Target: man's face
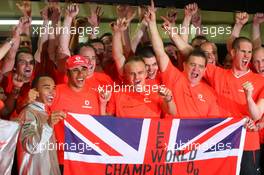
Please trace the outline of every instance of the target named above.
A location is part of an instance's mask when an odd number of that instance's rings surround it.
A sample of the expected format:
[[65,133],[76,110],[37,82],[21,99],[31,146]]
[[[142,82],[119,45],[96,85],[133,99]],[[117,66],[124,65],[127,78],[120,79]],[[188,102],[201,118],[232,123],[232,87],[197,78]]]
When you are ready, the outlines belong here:
[[96,54],[99,55],[103,54],[104,50],[104,46],[103,43],[97,42],[93,43],[92,44],[92,45],[95,49],[96,50]]
[[88,72],[87,76],[89,77],[93,75],[96,65],[96,55],[94,49],[90,47],[82,47],[80,50],[79,54],[87,59],[88,59],[89,65],[88,64],[87,74]]
[[264,49],[259,49],[261,50],[258,50],[254,53],[253,58],[253,63],[254,67],[258,74],[262,75],[263,77],[264,75]]
[[158,71],[158,65],[156,59],[156,58],[154,55],[153,57],[147,58],[143,58],[143,59],[145,63],[147,74],[147,78],[150,79],[155,79]]
[[20,46],[18,47],[23,48],[29,48],[31,51],[32,47],[31,40],[28,36],[20,36]]
[[34,65],[34,59],[32,55],[33,54],[25,53],[20,53],[18,56],[17,65],[16,70],[17,68],[17,72],[19,75],[23,75],[26,78],[30,78],[32,76]]
[[125,77],[127,81],[128,84],[131,85],[137,86],[141,86],[145,85],[145,80],[147,76],[146,68],[144,63],[140,61],[136,61],[138,62],[130,62],[125,65]]
[[233,66],[232,66],[235,70],[242,71],[246,71],[248,70],[248,66],[250,62],[252,55],[252,44],[250,42],[242,41],[241,43],[240,41],[239,47],[236,49],[232,49],[231,54],[232,59],[233,57]]
[[201,50],[203,50],[207,58],[208,62],[208,64],[211,64],[216,65],[217,59],[217,53],[215,49],[211,43],[205,43],[201,45]]
[[169,57],[176,61],[177,61],[177,54],[176,47],[172,45],[169,45],[165,47],[165,50]]
[[41,77],[39,80],[37,87],[37,91],[39,92],[39,96],[37,100],[40,102],[41,102],[47,105],[51,105],[55,96],[56,93],[55,88],[55,83],[52,78],[48,77]]
[[92,45],[95,49],[96,55],[97,55],[96,64],[97,66],[100,65],[101,59],[103,59],[104,49],[104,45],[102,43],[98,42],[96,43],[92,43]]
[[68,70],[69,86],[75,89],[80,90],[84,87],[86,78],[88,74],[88,68],[84,66],[80,66],[76,67],[72,69]]
[[101,39],[104,44],[105,48],[105,53],[106,57],[107,57],[111,58],[112,56],[112,36],[105,36]]
[[232,59],[230,55],[231,54],[227,54],[223,62],[223,67],[226,69],[231,69],[232,67]]
[[201,44],[207,41],[203,39],[195,39],[192,43],[191,45],[195,48],[200,47]]
[[190,83],[194,86],[198,84],[201,80],[204,74],[206,68],[205,63],[205,58],[204,58],[197,56],[190,56],[189,61],[186,63],[184,63],[184,72],[186,75]]

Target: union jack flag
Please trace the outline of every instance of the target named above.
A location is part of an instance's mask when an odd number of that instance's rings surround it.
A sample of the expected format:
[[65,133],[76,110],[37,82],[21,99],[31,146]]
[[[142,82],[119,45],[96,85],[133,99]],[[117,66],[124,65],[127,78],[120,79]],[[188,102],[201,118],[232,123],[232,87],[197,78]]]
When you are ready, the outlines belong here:
[[93,175],[99,175],[103,174],[108,175],[134,175],[138,174],[143,175],[159,175],[163,174],[184,175],[194,174],[209,175],[225,174],[232,175],[239,174],[241,157],[243,149],[245,136],[245,129],[243,129],[244,120],[230,118],[214,119],[145,119],[118,118],[101,116],[94,116],[70,113],[65,122],[65,142],[66,146],[64,151],[64,175],[82,175],[86,174]]

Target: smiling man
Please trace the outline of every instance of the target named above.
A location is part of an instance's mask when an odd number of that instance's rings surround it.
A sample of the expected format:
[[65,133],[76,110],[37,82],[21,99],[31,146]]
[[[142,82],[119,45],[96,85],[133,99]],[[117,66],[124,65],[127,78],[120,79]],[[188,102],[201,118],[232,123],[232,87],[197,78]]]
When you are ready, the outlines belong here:
[[258,74],[259,74],[264,77],[264,48],[262,47],[259,48],[255,50],[254,49],[253,55],[253,59],[252,61],[254,68]]
[[[5,91],[8,97],[11,97],[12,92],[16,91],[16,94],[11,101],[15,105],[8,105],[10,106],[7,113],[4,115],[8,116],[12,113],[12,117],[17,117],[17,113],[19,113],[23,107],[27,104],[27,99],[28,93],[31,87],[31,83],[34,78],[34,75],[35,61],[32,54],[29,50],[25,49],[21,50],[16,53],[14,71],[11,71],[6,74],[3,79],[1,83],[1,84]],[[20,80],[15,82],[17,83],[14,83],[14,79],[18,79]],[[18,85],[19,83],[19,87],[18,89]]]
[[[25,174],[29,175],[40,174],[40,175],[49,174],[60,175],[59,165],[57,158],[56,150],[48,149],[50,144],[55,144],[53,128],[56,123],[63,119],[66,115],[63,111],[58,111],[50,113],[45,109],[52,104],[55,94],[55,84],[52,78],[45,76],[39,76],[34,80],[32,84],[33,88],[30,93],[37,93],[35,101],[31,103],[19,114],[19,118],[21,122],[22,126],[21,132],[19,138],[20,143],[18,149],[18,158],[19,170],[20,174]],[[42,166],[44,162],[46,166]]]
[[[176,108],[172,94],[170,90],[163,86],[161,90],[157,85],[155,90],[153,89],[146,93],[146,83],[147,73],[146,66],[142,58],[134,56],[129,58],[124,64],[124,74],[125,78],[126,86],[119,91],[118,92],[114,91],[110,100],[107,107],[107,114],[112,115],[119,117],[145,118],[162,118],[162,114],[176,115]],[[109,98],[104,101],[107,102]],[[106,109],[106,102],[105,104],[105,111]]]
[[[57,85],[56,90],[56,96],[50,109],[53,111],[61,110],[66,112],[86,114],[95,115],[99,115],[99,97],[98,92],[93,89],[87,81],[90,81],[87,77],[89,73],[89,64],[88,59],[80,55],[75,55],[67,58],[65,66],[67,71],[68,83],[64,84]],[[58,143],[64,143],[64,122],[59,122],[55,127],[55,133]],[[63,165],[64,158],[63,157],[63,144],[61,149],[61,146],[58,151],[60,165]]]

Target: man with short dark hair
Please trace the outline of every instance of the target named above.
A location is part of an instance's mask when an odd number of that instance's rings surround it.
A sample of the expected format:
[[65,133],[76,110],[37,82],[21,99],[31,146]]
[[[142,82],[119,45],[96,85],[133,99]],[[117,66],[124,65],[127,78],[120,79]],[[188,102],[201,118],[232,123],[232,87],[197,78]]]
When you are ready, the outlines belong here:
[[[215,90],[218,96],[219,101],[219,105],[226,111],[227,116],[242,118],[245,116],[251,116],[250,111],[247,107],[247,99],[244,93],[243,84],[248,81],[252,82],[254,89],[252,93],[252,99],[255,103],[259,103],[260,101],[264,100],[264,95],[263,91],[264,85],[264,78],[259,75],[255,74],[249,69],[249,65],[251,60],[252,54],[252,43],[248,38],[244,37],[238,37],[233,41],[232,46],[230,53],[233,61],[232,68],[228,70],[209,64],[205,73],[205,78],[209,83]],[[253,132],[247,131],[243,155],[241,165],[241,175],[255,175],[259,173],[259,139],[258,132]]]
[[53,129],[54,125],[64,118],[65,118],[66,114],[61,111],[55,111],[51,113],[47,112],[47,107],[51,105],[53,101],[55,94],[55,83],[51,77],[47,76],[40,76],[35,79],[33,86],[31,90],[38,94],[36,97],[35,101],[31,103],[25,108],[22,111],[19,115],[19,119],[21,123],[21,132],[19,137],[18,158],[19,170],[19,174],[32,175],[38,174],[43,175],[60,175],[60,171],[57,156],[56,150],[49,149],[51,144],[54,149],[55,147],[55,138],[53,133]]
[[15,66],[14,71],[8,72],[4,77],[1,83],[8,97],[10,97],[7,105],[8,109],[5,113],[4,115],[9,117],[11,113],[13,117],[17,117],[17,115],[21,110],[27,103],[27,99],[28,93],[30,89],[32,80],[33,80],[34,76],[35,61],[30,51],[26,50],[22,50],[17,52],[15,62]]
[[[56,90],[56,96],[51,107],[51,111],[61,110],[66,112],[86,114],[96,115],[100,115],[99,100],[99,96],[97,91],[92,88],[87,82],[90,79],[87,79],[88,74],[88,70],[89,64],[87,59],[80,55],[75,55],[68,58],[65,65],[68,79],[67,84],[63,84],[57,85]],[[64,143],[64,122],[59,122],[55,127],[55,132],[58,143]],[[60,147],[58,151],[58,156],[60,165],[63,165],[64,157],[63,153],[64,149]]]
[[185,117],[218,117],[222,114],[220,114],[216,98],[213,90],[205,83],[201,81],[205,71],[207,63],[207,59],[204,53],[200,50],[194,50],[187,58],[183,65],[185,71],[181,72],[176,68],[172,64],[169,58],[164,49],[164,46],[158,31],[156,21],[156,17],[155,10],[153,2],[151,6],[152,7],[148,7],[148,12],[145,16],[145,18],[148,23],[150,29],[151,39],[155,53],[156,53],[157,59],[161,73],[162,83],[172,90],[176,105],[177,113],[176,117],[184,118]]
[[[147,72],[145,64],[142,58],[134,56],[127,59],[124,65],[124,71],[125,87],[120,89],[117,93],[113,93],[107,107],[107,114],[114,115],[118,117],[146,118],[162,118],[162,114],[166,114],[174,116],[176,113],[176,108],[172,94],[170,90],[164,86],[160,88],[157,84],[154,91],[153,86],[149,87],[146,83]],[[105,103],[110,99],[106,98]]]

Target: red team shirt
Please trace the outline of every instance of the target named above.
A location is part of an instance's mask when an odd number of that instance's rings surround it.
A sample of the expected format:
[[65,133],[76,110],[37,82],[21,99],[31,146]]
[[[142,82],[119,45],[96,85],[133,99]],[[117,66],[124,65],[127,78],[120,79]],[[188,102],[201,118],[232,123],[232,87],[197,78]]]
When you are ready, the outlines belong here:
[[[24,83],[20,90],[19,96],[18,96],[16,104],[16,108],[11,115],[11,118],[16,118],[22,109],[27,103],[27,101],[28,93],[31,88],[31,83],[35,76],[33,75],[36,73],[33,73],[31,78],[30,82]],[[14,85],[13,84],[13,77],[14,73],[13,72],[9,72],[3,79],[1,83],[1,85],[3,88],[6,94],[10,94],[12,91]]]
[[[62,110],[65,112],[78,113],[83,114],[98,115],[100,114],[99,103],[99,99],[98,92],[90,88],[86,85],[83,89],[83,90],[79,92],[75,92],[69,88],[67,84],[61,84],[56,87],[56,96],[53,103],[51,107],[51,111],[55,111]],[[64,143],[64,125],[63,121],[60,121],[59,123],[55,125],[54,129],[55,131],[55,135],[58,142],[59,143]],[[58,156],[60,165],[61,164],[63,164],[63,150],[58,150]]]
[[[250,71],[244,75],[240,77],[234,76],[231,69],[227,70],[210,64],[207,67],[205,77],[208,82],[215,90],[218,96],[219,104],[224,110],[225,108],[225,113],[229,116],[241,118],[245,116],[249,116],[245,94],[243,90],[242,84],[249,80],[253,84],[254,88],[253,94],[253,98],[255,102],[259,99],[264,97],[264,90],[263,92],[264,84],[264,78],[259,75],[254,73]],[[244,150],[255,150],[259,149],[259,143],[258,132],[246,132],[246,138]]]
[[165,86],[172,90],[177,110],[177,117],[183,118],[212,117],[219,117],[220,115],[216,97],[212,88],[205,83],[201,81],[197,86],[191,87],[189,82],[185,75],[176,68],[175,68],[170,61],[166,69],[162,74],[162,80]]
[[113,114],[114,114],[118,117],[135,118],[160,118],[161,114],[161,108],[162,100],[158,93],[150,93],[148,96],[146,93],[142,92],[116,92],[118,93],[113,93],[107,107],[107,112]]

